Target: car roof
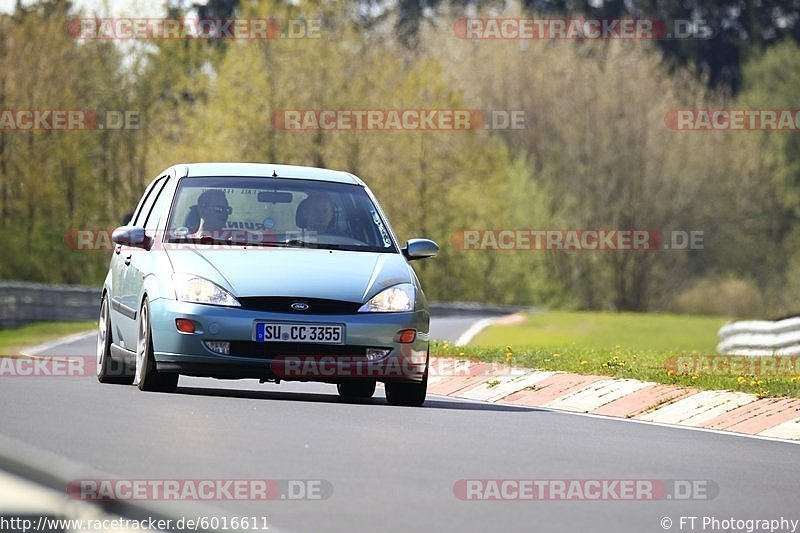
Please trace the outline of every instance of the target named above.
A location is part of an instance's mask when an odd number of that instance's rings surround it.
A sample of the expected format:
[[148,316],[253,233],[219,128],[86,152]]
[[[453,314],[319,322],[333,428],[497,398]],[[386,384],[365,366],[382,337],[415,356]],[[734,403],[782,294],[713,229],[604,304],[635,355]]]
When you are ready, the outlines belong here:
[[207,162],[174,165],[178,177],[273,177],[303,179],[342,183],[364,186],[364,182],[352,174],[346,172],[314,167],[261,163],[208,162]]

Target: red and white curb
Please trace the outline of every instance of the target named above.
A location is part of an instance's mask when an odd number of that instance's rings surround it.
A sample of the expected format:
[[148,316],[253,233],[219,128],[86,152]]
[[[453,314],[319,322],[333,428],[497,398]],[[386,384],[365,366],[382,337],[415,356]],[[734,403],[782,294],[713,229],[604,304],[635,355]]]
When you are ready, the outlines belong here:
[[713,390],[709,391],[636,380],[519,368],[495,363],[440,359],[432,358],[431,367],[440,370],[429,375],[428,393],[452,397],[520,406],[543,407],[574,412],[617,417],[664,424],[726,431],[772,438],[800,441],[800,398],[759,398],[755,395],[738,392]]

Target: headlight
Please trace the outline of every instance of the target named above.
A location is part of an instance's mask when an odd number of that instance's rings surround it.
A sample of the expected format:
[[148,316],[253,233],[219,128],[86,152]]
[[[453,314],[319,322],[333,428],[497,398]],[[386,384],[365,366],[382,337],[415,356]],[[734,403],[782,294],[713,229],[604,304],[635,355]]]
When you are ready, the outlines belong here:
[[177,299],[181,301],[187,302],[226,306],[240,307],[240,303],[227,291],[209,280],[194,275],[178,273],[173,275],[173,281]]
[[396,312],[411,311],[414,309],[415,297],[415,286],[409,283],[404,283],[393,286],[382,291],[373,297],[358,310],[358,312]]

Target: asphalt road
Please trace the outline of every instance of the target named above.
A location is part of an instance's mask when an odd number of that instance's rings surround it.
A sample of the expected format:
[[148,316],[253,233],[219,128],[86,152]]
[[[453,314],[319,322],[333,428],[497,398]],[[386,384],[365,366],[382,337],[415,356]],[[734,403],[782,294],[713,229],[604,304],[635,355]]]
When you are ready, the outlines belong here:
[[[0,433],[37,450],[45,450],[104,473],[108,477],[134,478],[301,479],[326,480],[334,489],[326,500],[253,502],[249,501],[215,501],[212,506],[228,516],[264,516],[271,528],[284,531],[576,531],[662,532],[662,517],[670,517],[673,531],[690,531],[687,521],[679,528],[680,516],[698,516],[694,531],[701,531],[701,517],[752,519],[800,519],[800,445],[535,409],[507,407],[431,396],[422,408],[393,407],[386,404],[381,390],[364,405],[339,402],[334,386],[319,384],[259,384],[254,381],[222,381],[181,377],[177,394],[143,393],[130,386],[101,385],[92,377],[0,378],[0,401],[4,405]],[[719,494],[712,500],[610,501],[462,501],[453,494],[458,479],[495,479],[602,479],[707,480],[719,487]],[[85,355],[94,351],[92,339],[51,348],[49,353]]]
[[451,316],[432,319],[431,324],[430,335],[432,339],[445,340],[454,342],[473,324],[483,319],[492,318],[489,316]]

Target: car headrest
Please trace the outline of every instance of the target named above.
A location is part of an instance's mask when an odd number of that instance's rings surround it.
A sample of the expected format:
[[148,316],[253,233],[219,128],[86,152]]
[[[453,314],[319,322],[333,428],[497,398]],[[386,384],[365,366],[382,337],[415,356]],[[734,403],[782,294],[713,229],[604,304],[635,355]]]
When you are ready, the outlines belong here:
[[311,198],[310,196],[300,202],[297,207],[295,221],[298,228],[307,229],[307,211],[309,208],[309,199]]

